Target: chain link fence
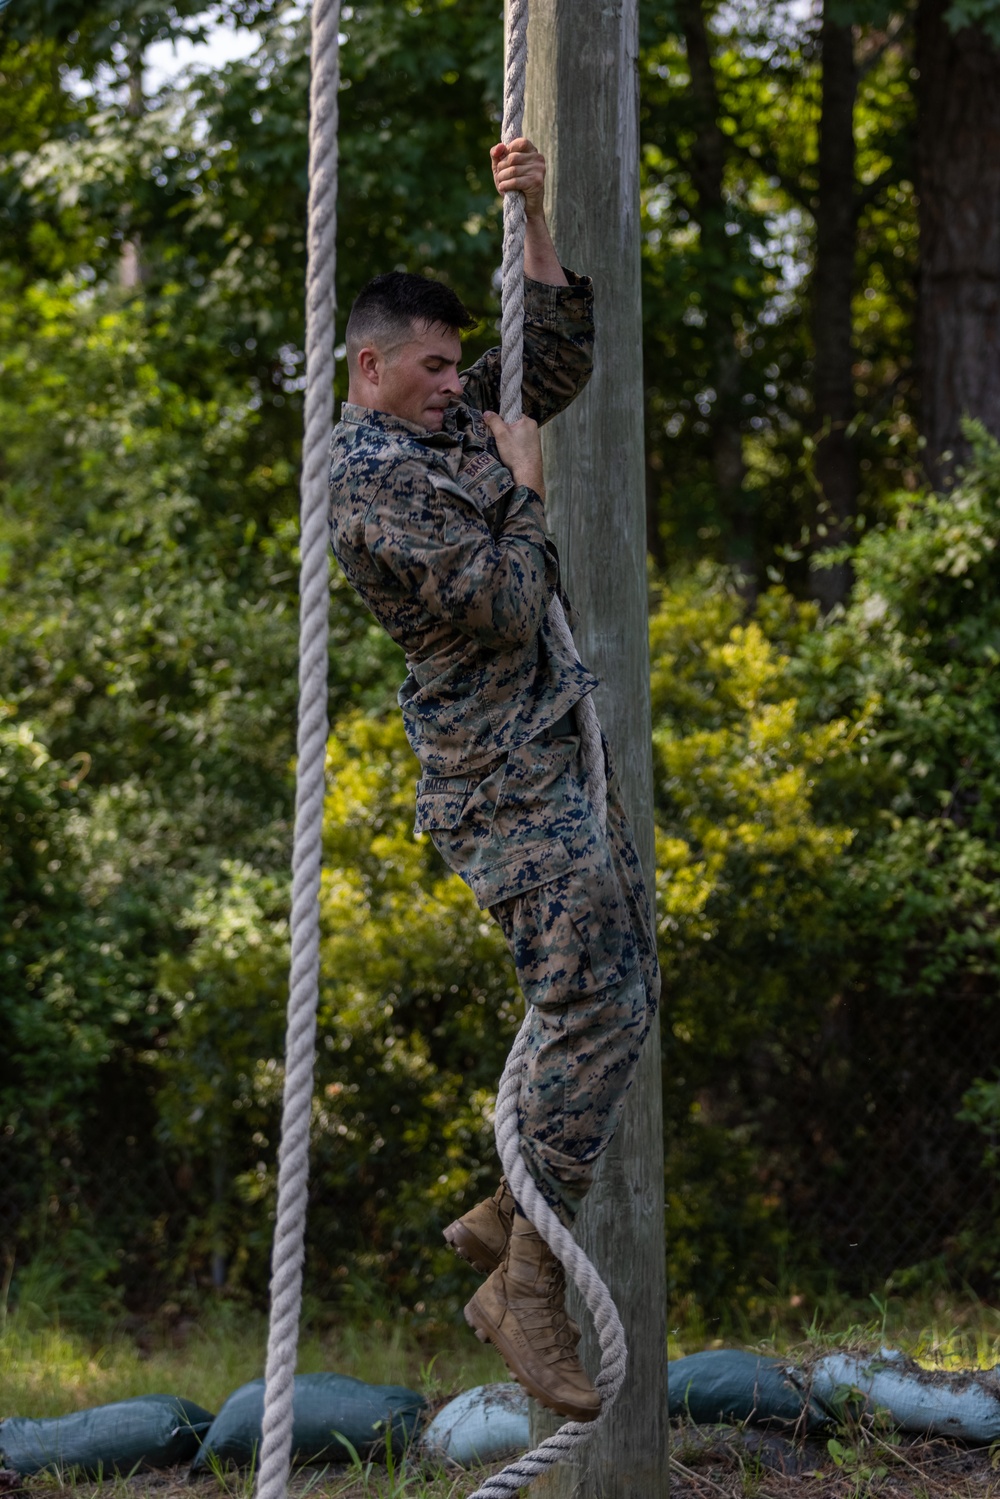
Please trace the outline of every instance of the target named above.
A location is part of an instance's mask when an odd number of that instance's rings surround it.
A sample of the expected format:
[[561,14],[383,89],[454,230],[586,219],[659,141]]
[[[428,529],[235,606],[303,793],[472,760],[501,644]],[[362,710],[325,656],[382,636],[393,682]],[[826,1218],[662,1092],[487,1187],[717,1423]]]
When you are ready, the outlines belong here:
[[824,1261],[847,1288],[868,1289],[907,1267],[936,1263],[986,1287],[994,1274],[990,1262],[1000,1200],[996,1176],[983,1163],[988,1142],[976,1125],[962,1118],[963,1098],[977,1077],[990,1073],[1000,1056],[1000,1008],[989,999],[955,999],[945,1016],[920,1004],[842,1004],[834,1020],[834,1045],[813,1090],[803,1090],[790,1104],[810,1125],[801,1135],[803,1175],[816,1184],[801,1219],[803,1232],[815,1234]]
[[785,1268],[825,1275],[842,1291],[864,1294],[883,1287],[891,1276],[897,1286],[934,1273],[986,1293],[995,1285],[994,1248],[1000,1216],[1000,1182],[985,1160],[990,1141],[976,1124],[962,1118],[964,1097],[977,1078],[992,1076],[1000,1060],[1000,1007],[989,998],[955,999],[945,1015],[924,1003],[857,996],[842,1000],[825,1016],[819,1033],[797,1045],[787,1034],[761,1040],[755,1055],[743,1061],[737,1085],[728,1076],[702,1100],[706,1115],[749,1143],[762,1197],[784,1224],[788,1246]]

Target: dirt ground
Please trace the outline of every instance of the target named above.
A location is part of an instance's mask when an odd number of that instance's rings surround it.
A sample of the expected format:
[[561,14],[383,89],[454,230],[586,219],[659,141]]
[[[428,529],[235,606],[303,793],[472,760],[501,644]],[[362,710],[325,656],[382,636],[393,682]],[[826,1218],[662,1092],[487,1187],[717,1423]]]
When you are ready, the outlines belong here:
[[851,1436],[842,1436],[830,1447],[825,1441],[808,1439],[799,1444],[761,1429],[709,1428],[680,1423],[673,1425],[670,1467],[670,1499],[859,1499],[868,1495],[897,1499],[1000,1499],[1000,1453],[991,1448],[973,1448],[944,1439],[929,1439],[860,1429]]

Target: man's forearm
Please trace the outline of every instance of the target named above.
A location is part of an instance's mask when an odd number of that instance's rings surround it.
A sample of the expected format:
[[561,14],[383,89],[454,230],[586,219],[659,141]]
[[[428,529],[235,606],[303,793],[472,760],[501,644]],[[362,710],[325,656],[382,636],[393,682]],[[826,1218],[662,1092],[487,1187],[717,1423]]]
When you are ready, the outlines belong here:
[[544,215],[528,216],[526,225],[525,242],[524,273],[527,277],[540,283],[559,286],[568,286],[567,279],[555,250]]

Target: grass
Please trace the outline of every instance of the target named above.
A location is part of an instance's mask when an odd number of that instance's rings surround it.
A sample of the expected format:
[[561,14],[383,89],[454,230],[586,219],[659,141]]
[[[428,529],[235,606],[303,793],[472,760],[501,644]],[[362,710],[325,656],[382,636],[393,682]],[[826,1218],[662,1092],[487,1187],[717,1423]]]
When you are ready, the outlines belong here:
[[[404,1462],[391,1469],[359,1461],[358,1466],[336,1471],[328,1469],[299,1469],[292,1474],[288,1491],[289,1499],[469,1499],[487,1475],[501,1470],[502,1464],[466,1472],[423,1471]],[[254,1499],[255,1475],[229,1473],[189,1479],[184,1468],[165,1472],[113,1478],[104,1483],[76,1478],[41,1475],[24,1480],[19,1499]]]
[[[53,1416],[146,1393],[176,1393],[217,1412],[231,1391],[264,1373],[267,1331],[265,1318],[241,1308],[217,1306],[195,1324],[162,1329],[139,1340],[112,1328],[102,1339],[89,1338],[38,1317],[11,1316],[0,1338],[0,1418],[15,1414],[28,1417]],[[435,1331],[432,1344],[418,1330],[394,1320],[378,1319],[368,1326],[339,1325],[317,1333],[303,1332],[297,1372],[337,1371],[376,1384],[404,1384],[432,1399],[509,1377],[498,1355],[474,1339],[466,1327]]]
[[[299,1470],[292,1476],[288,1491],[289,1499],[469,1499],[489,1474],[500,1472],[502,1464],[473,1472],[425,1474],[406,1468],[401,1469],[390,1479],[385,1470],[335,1475],[320,1470],[316,1473]],[[223,1486],[207,1479],[190,1482],[182,1470],[176,1474],[117,1479],[112,1486],[97,1487],[74,1484],[72,1499],[253,1499],[254,1490],[249,1482],[240,1483],[228,1478]],[[59,1499],[51,1491],[40,1488],[38,1479],[26,1480],[25,1499]]]
[[990,1305],[968,1292],[932,1288],[920,1294],[896,1295],[891,1285],[861,1301],[835,1295],[810,1302],[795,1293],[773,1299],[758,1317],[743,1320],[717,1336],[717,1327],[694,1310],[676,1317],[669,1329],[668,1357],[672,1359],[713,1347],[748,1347],[792,1359],[832,1347],[874,1349],[883,1344],[897,1348],[926,1366],[943,1369],[977,1368],[986,1370],[1000,1364],[1000,1307]]

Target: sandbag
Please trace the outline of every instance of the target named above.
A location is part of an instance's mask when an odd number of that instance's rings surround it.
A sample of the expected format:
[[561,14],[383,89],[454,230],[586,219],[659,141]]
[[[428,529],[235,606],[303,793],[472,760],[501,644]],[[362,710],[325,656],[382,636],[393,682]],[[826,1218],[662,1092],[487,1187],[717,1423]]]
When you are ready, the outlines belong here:
[[461,1394],[440,1410],[420,1436],[420,1452],[427,1458],[447,1461],[464,1467],[490,1463],[527,1450],[530,1446],[529,1431],[528,1396],[518,1384],[507,1382],[476,1387]]
[[[350,1462],[351,1452],[338,1437],[344,1437],[361,1457],[367,1456],[390,1441],[394,1452],[401,1452],[413,1435],[426,1404],[422,1395],[404,1387],[371,1385],[348,1376],[328,1372],[294,1377],[292,1462]],[[260,1378],[241,1387],[228,1398],[212,1424],[192,1464],[192,1474],[206,1471],[213,1463],[247,1466],[258,1459],[262,1438],[265,1380]]]
[[793,1376],[796,1372],[777,1359],[739,1350],[720,1349],[702,1352],[668,1363],[668,1409],[671,1416],[687,1416],[697,1424],[724,1422],[777,1425],[802,1431],[813,1431],[829,1423],[829,1417],[817,1402],[796,1385]]
[[[876,1355],[826,1354],[798,1377],[814,1397],[835,1408],[838,1403],[863,1407],[869,1414],[878,1409],[887,1412],[895,1425],[906,1431],[951,1437],[988,1446],[1000,1439],[1000,1369],[951,1371],[925,1370],[899,1351],[884,1348]],[[855,1391],[858,1398],[852,1401],[850,1395]]]
[[176,1396],[152,1394],[69,1414],[63,1417],[42,1419],[12,1418],[0,1421],[0,1466],[26,1476],[45,1470],[60,1471],[74,1467],[91,1476],[129,1473],[137,1469],[167,1467],[190,1462],[213,1421],[213,1414],[191,1401]]

